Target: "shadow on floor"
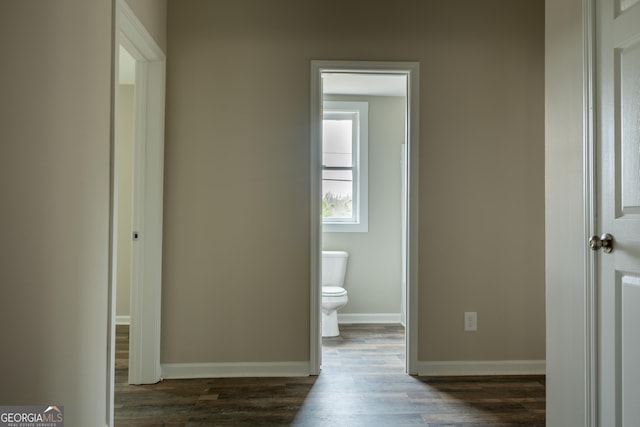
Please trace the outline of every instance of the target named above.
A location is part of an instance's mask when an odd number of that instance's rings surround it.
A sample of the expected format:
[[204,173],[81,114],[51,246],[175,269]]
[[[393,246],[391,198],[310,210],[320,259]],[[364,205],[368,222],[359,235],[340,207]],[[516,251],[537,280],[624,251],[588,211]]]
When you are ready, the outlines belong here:
[[[317,377],[285,378],[252,378],[168,380],[153,385],[133,386],[126,384],[128,351],[116,351],[116,427],[168,426],[172,427],[280,425],[315,426],[410,426],[415,425],[442,426],[545,426],[545,377],[414,377],[404,374],[404,329],[398,325],[341,325],[341,337],[323,339],[323,362],[321,374]],[[118,345],[128,341],[127,331],[118,329]]]

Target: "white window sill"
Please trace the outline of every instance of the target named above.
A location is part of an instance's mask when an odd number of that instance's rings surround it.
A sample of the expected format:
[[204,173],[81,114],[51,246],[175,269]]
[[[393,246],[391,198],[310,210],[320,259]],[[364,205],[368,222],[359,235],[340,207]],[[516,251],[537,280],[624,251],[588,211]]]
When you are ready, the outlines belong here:
[[359,223],[323,223],[322,232],[368,232],[368,224],[361,222]]

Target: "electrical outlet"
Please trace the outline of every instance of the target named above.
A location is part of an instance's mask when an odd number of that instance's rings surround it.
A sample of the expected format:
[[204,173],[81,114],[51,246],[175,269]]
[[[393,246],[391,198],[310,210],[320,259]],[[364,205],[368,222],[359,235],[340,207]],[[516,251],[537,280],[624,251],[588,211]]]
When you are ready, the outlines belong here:
[[465,312],[464,315],[464,330],[467,331],[477,331],[477,312]]

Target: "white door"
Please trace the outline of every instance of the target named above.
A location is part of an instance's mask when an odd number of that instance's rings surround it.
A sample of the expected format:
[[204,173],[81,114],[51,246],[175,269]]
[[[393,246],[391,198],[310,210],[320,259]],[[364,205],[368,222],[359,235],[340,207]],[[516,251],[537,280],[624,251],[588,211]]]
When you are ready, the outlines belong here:
[[609,233],[613,236],[613,252],[607,253],[603,250],[596,255],[599,284],[599,426],[640,426],[640,0],[598,0],[596,12],[597,104],[598,193],[597,222],[598,234]]

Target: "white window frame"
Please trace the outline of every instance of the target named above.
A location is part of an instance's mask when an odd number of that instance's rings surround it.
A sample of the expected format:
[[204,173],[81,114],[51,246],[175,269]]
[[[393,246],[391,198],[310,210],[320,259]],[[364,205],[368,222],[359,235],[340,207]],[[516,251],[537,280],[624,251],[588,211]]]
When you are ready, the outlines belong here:
[[348,115],[356,115],[353,136],[353,198],[352,203],[353,219],[341,218],[322,218],[323,224],[323,232],[368,232],[368,102],[356,101],[323,101],[323,120],[329,118],[344,117]]

